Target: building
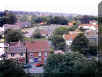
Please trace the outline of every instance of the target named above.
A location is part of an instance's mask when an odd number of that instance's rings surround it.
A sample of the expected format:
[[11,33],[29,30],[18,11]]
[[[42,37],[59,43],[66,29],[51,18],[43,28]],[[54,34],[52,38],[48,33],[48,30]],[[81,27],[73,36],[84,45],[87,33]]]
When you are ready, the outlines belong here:
[[29,62],[36,62],[34,63],[38,62],[41,62],[42,63],[46,62],[46,60],[50,51],[50,45],[48,41],[49,40],[36,40],[31,42],[27,41],[26,40],[25,45],[29,54]]
[[4,30],[11,29],[21,29],[21,26],[17,24],[5,24],[4,26]]
[[89,30],[85,31],[85,36],[88,38],[89,42],[90,45],[94,45],[98,46],[98,32],[93,30]]
[[25,62],[26,56],[26,47],[23,45],[25,44],[19,41],[17,42],[13,42],[9,43],[9,46],[6,52],[7,56],[7,59],[15,59],[19,61],[20,62]]
[[80,28],[78,29],[82,28],[86,30],[98,30],[98,24],[82,24],[81,25],[80,24],[78,28]]
[[66,43],[66,51],[71,51],[70,47],[71,47],[73,40],[77,37],[79,33],[83,33],[77,30],[75,31],[71,31],[67,34],[64,34],[63,37]]

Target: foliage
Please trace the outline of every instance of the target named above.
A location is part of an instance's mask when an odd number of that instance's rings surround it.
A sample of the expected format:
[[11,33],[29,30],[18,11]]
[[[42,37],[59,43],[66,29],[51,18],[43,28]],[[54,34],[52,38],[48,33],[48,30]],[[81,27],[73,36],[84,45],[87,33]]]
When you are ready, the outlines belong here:
[[57,24],[66,25],[68,22],[69,21],[65,18],[60,16],[56,16],[52,18],[48,21],[48,24]]
[[36,29],[33,34],[32,37],[35,38],[42,38],[41,33],[40,35],[40,30],[38,29]]
[[90,55],[95,56],[97,55],[98,47],[96,46],[89,46],[89,47],[88,51],[87,51]]
[[21,40],[19,41],[23,41],[24,36],[23,35],[21,31],[19,30],[13,30],[9,29],[6,31],[5,31],[4,35],[5,33],[5,38],[6,42],[15,42]]
[[4,10],[4,12],[0,14],[0,24],[1,28],[4,24],[12,24],[16,23],[17,19],[15,14],[6,10],[5,12]]
[[54,31],[52,36],[51,37],[52,44],[54,45],[55,49],[62,50],[66,49],[65,48],[65,40],[63,38],[63,34],[68,33],[68,28],[64,27],[59,27],[61,28],[58,28]]
[[73,41],[71,47],[72,51],[76,51],[82,53],[83,54],[87,54],[87,50],[89,46],[89,42],[85,35],[82,33],[80,33]]
[[94,74],[97,70],[97,63],[95,59],[88,60],[88,59],[81,54],[77,52],[70,52],[72,53],[60,54],[50,54],[48,57],[47,62],[44,68],[45,69],[45,73],[61,73],[76,74],[92,74],[93,73]]
[[81,23],[84,24],[88,24],[90,22],[88,21],[95,20],[97,21],[99,19],[95,16],[91,16],[85,15],[77,19],[80,20]]
[[25,16],[22,16],[19,20],[22,22],[28,21],[27,16],[28,15],[23,15]]
[[41,32],[35,32],[32,37],[35,38],[41,38],[42,37],[40,33]]
[[36,17],[38,16],[32,16],[31,21],[32,24],[43,22],[48,22],[48,18],[49,19],[47,16]]
[[0,77],[27,77],[27,76],[24,71],[19,65],[14,62],[10,60],[6,60],[4,61],[0,61]]
[[68,31],[75,31],[78,27],[78,25],[74,25],[68,29],[70,30]]
[[31,21],[33,25],[35,23],[46,22],[48,24],[59,24],[64,25],[68,23],[68,21],[65,17],[61,16],[54,16],[56,17],[48,16],[42,16],[40,17],[34,16],[33,15],[31,20],[33,21]]
[[5,11],[4,14],[5,12],[4,19],[5,23],[8,24],[12,24],[16,23],[17,19],[15,14],[13,12]]

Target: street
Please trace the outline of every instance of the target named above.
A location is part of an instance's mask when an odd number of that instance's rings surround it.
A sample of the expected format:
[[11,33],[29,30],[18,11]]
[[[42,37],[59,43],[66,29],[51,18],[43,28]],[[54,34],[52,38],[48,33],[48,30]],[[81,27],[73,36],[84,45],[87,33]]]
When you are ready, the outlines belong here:
[[43,73],[44,71],[43,66],[39,67],[37,67],[33,64],[35,63],[31,64],[32,66],[32,68],[26,68],[25,71],[27,73]]

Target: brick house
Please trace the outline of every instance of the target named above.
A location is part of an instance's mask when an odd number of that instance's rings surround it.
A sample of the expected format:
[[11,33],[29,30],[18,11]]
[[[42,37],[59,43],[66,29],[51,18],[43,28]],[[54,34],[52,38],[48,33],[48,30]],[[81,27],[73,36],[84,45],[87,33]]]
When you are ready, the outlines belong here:
[[7,52],[6,50],[7,58],[8,59],[16,59],[20,62],[25,62],[26,56],[26,49],[23,43],[19,41],[20,42],[13,42],[9,43],[9,46]]
[[49,40],[36,40],[31,42],[27,41],[26,40],[25,45],[29,54],[29,62],[36,62],[34,63],[39,62],[44,63],[46,60],[50,51],[50,45],[48,41]]

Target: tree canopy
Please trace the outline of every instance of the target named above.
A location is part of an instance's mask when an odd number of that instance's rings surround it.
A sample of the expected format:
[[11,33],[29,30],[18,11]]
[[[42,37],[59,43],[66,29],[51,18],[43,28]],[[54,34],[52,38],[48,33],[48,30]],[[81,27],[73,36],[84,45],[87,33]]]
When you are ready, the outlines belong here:
[[97,61],[94,59],[88,60],[88,58],[84,57],[85,56],[77,52],[70,52],[72,53],[58,54],[50,54],[48,57],[47,62],[44,68],[45,69],[45,73],[61,73],[76,74],[94,74],[97,70]]
[[15,14],[12,12],[5,10],[7,11],[2,12],[0,15],[0,24],[1,28],[4,24],[12,24],[16,23],[17,19]]
[[39,38],[37,39],[42,38],[41,34],[39,29],[37,29],[33,32],[32,37],[33,38]]
[[83,54],[87,54],[87,50],[89,46],[89,41],[83,33],[80,33],[73,41],[71,47],[72,51],[77,51]]
[[4,11],[4,22],[7,24],[12,24],[16,23],[17,19],[15,14],[12,12],[8,11]]
[[52,44],[54,45],[55,49],[60,50],[64,50],[65,48],[65,44],[66,46],[65,41],[63,38],[63,34],[68,33],[68,31],[69,29],[65,27],[60,27],[58,28],[54,31],[52,36],[51,37]]
[[14,30],[8,29],[10,30],[5,31],[4,36],[5,34],[4,38],[5,36],[5,41],[8,42],[15,42],[21,40],[19,41],[23,41],[24,35],[23,37],[23,33],[19,30]]
[[0,63],[0,77],[27,77],[26,73],[24,72],[23,68],[14,62],[10,60],[1,60]]

